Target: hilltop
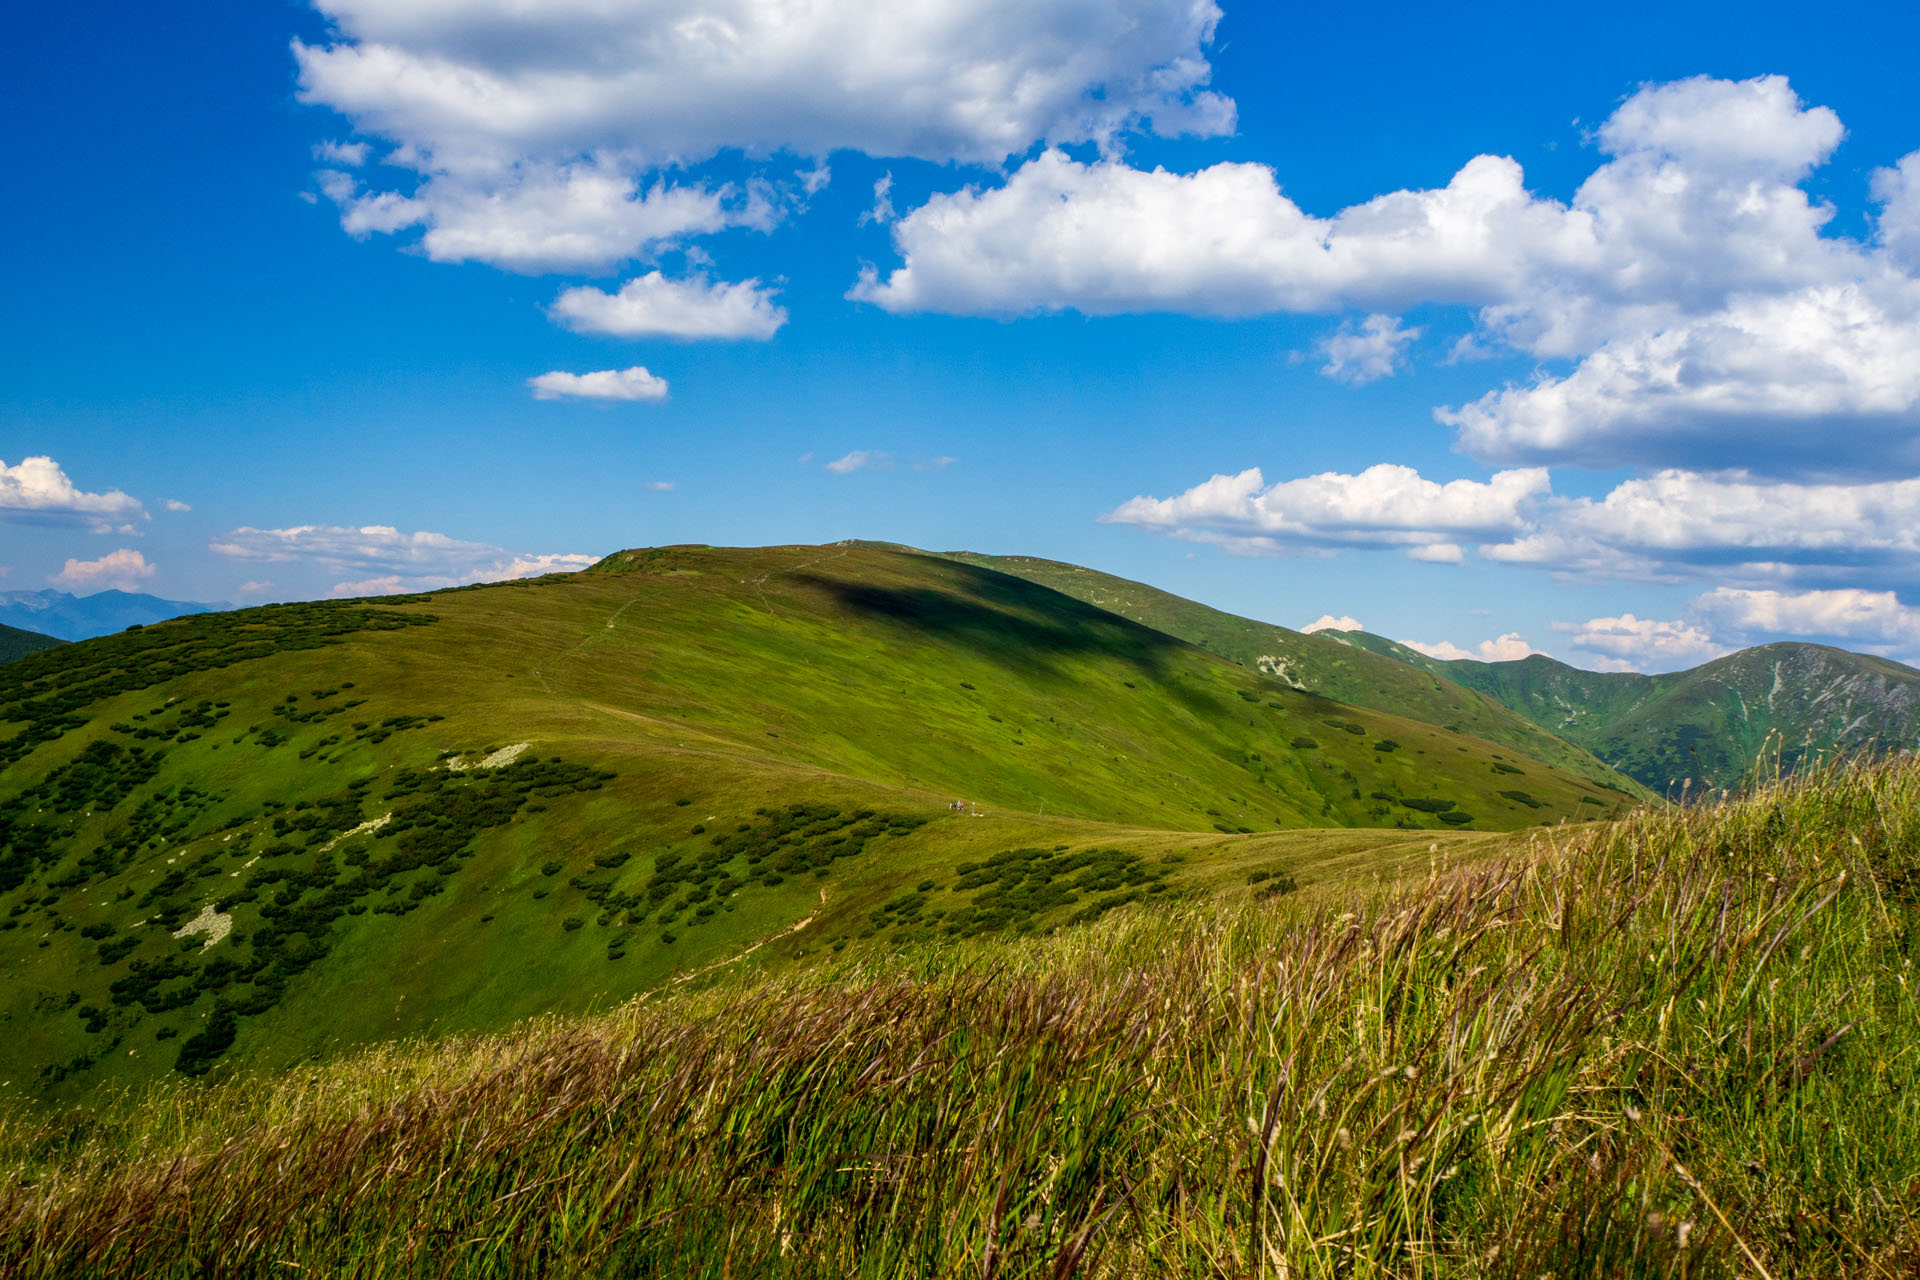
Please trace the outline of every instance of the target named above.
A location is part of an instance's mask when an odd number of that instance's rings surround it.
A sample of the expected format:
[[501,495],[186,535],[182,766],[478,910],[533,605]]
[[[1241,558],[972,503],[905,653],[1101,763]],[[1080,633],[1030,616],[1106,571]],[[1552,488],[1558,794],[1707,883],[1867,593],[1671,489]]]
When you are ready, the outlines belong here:
[[913,941],[1043,931],[1146,899],[1284,891],[1351,869],[1483,846],[1501,831],[1625,812],[1635,798],[1488,741],[1299,690],[1172,636],[1010,575],[921,554],[848,545],[741,550],[680,546],[619,553],[578,574],[367,601],[313,603],[194,615],[27,657],[0,669],[0,1079],[19,1089],[66,1091],[217,1066],[271,1068],[396,1034],[488,1029],[537,1012],[588,1009],[739,961],[773,968]]
[[1436,660],[1391,640],[1365,632],[1332,633],[1358,650],[1382,655],[1480,691],[1554,733],[1582,746],[1650,789],[1664,794],[1691,778],[1693,786],[1738,784],[1763,757],[1789,770],[1820,754],[1876,754],[1920,747],[1920,671],[1886,659],[1809,643],[1783,642],[1749,648],[1684,671],[1658,675],[1588,672],[1539,654],[1513,661]]
[[1031,557],[952,552],[946,557],[1024,578],[1187,641],[1238,664],[1264,672],[1294,687],[1358,706],[1389,712],[1470,734],[1610,786],[1632,786],[1620,772],[1591,752],[1490,696],[1429,666],[1425,675],[1409,671],[1398,653],[1379,654],[1319,633],[1306,633],[1234,615],[1153,587],[1080,566]]

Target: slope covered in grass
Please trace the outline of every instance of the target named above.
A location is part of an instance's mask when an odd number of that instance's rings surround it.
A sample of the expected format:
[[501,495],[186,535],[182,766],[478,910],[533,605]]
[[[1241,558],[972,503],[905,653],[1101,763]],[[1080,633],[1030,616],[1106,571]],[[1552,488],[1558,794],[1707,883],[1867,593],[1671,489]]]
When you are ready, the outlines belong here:
[[1484,692],[1447,678],[1441,663],[1411,671],[1399,654],[1380,654],[1323,634],[1310,634],[1230,614],[1156,588],[1080,566],[1031,557],[945,552],[948,558],[1024,578],[1187,641],[1241,665],[1267,672],[1285,683],[1354,705],[1377,709],[1475,736],[1596,781],[1632,789],[1636,784],[1581,744],[1543,728],[1541,723]]
[[258,1085],[171,1086],[86,1116],[17,1111],[0,1125],[0,1268],[21,1276],[87,1274],[138,1265],[149,1274],[502,1274],[1446,1277],[1906,1275],[1920,1265],[1920,1017],[1912,968],[1920,947],[1920,765],[1903,762],[1802,777],[1733,803],[1545,834],[1503,859],[1432,873],[1415,887],[1133,911],[1045,939],[941,944],[758,983],[736,977],[581,1020],[545,1020],[497,1037],[402,1044]]
[[1541,654],[1508,663],[1433,659],[1392,641],[1366,633],[1342,633],[1342,641],[1473,688],[1591,751],[1657,793],[1675,793],[1687,779],[1694,786],[1738,786],[1753,768],[1794,767],[1825,755],[1878,754],[1920,748],[1920,672],[1890,660],[1814,644],[1786,642],[1750,648],[1681,672],[1653,675],[1582,671]]
[[[858,547],[623,552],[588,573],[371,602],[297,605],[195,616],[35,655],[0,670],[0,1084],[56,1093],[219,1065],[278,1068],[332,1048],[426,1030],[481,1030],[546,1010],[583,1010],[736,961],[769,968],[918,939],[1039,931],[1141,899],[1186,897],[1261,871],[1311,882],[1323,865],[1623,809],[1631,798],[1459,734],[1298,693],[1168,636],[1013,577],[924,556]],[[1306,828],[1384,826],[1356,848]]]

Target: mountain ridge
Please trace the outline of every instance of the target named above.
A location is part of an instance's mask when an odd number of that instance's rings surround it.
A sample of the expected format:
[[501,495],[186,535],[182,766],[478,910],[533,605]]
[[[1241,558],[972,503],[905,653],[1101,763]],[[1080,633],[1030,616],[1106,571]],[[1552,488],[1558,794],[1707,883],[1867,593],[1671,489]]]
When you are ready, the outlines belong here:
[[175,601],[141,593],[111,589],[82,596],[45,587],[39,590],[0,592],[0,624],[33,631],[65,641],[77,641],[107,635],[133,625],[149,625],[181,616],[226,610],[232,606],[214,603]]
[[1432,658],[1396,641],[1362,631],[1337,633],[1343,642],[1475,688],[1548,729],[1584,746],[1656,792],[1667,793],[1679,786],[1735,786],[1771,760],[1787,771],[1820,754],[1882,753],[1920,747],[1920,670],[1880,657],[1807,642],[1779,642],[1750,647],[1676,673],[1590,672],[1539,653],[1507,662]]

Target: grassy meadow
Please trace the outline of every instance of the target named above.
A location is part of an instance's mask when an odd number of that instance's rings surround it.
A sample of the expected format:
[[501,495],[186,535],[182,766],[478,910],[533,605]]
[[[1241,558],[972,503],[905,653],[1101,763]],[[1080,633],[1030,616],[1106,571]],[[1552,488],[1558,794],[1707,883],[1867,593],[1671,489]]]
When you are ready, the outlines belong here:
[[1133,904],[1047,935],[870,942],[813,967],[765,975],[728,968],[586,1017],[550,1017],[484,1036],[399,1041],[278,1075],[159,1083],[65,1112],[19,1105],[0,1122],[0,1271],[17,1276],[514,1275],[1115,1277],[1910,1276],[1920,1269],[1920,1021],[1912,966],[1920,945],[1920,764],[1906,759],[1805,773],[1722,802],[1516,836],[1462,860],[1440,842],[1411,876],[1269,893],[1258,880],[1231,899]]
[[1518,829],[1625,812],[1637,793],[1444,727],[1311,696],[1161,632],[1012,576],[922,555],[861,545],[740,549],[685,547],[618,553],[593,572],[373,601],[292,605],[188,617],[0,665],[0,1093],[77,1100],[97,1089],[215,1068],[277,1071],[396,1036],[484,1032],[542,1012],[584,1013],[728,964],[771,973],[873,948],[1045,932],[1146,898],[1199,902],[1263,873],[1302,885]]

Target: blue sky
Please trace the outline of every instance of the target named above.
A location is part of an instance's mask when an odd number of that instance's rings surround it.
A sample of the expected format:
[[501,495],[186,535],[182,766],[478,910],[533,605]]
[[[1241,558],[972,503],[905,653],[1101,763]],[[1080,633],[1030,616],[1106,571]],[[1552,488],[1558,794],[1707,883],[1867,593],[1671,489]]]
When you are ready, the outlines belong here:
[[255,1],[169,11],[114,2],[0,17],[0,59],[17,176],[0,214],[8,293],[0,315],[0,590],[120,587],[237,603],[430,586],[573,565],[626,545],[874,540],[1072,559],[1288,626],[1343,619],[1450,654],[1549,652],[1580,665],[1670,669],[1766,638],[1814,638],[1915,660],[1920,643],[1920,157],[1920,116],[1903,97],[1920,23],[1911,6],[1856,7],[1841,24],[1783,6],[1611,6],[1604,14],[1533,5],[1367,9],[1149,0],[949,0],[886,16],[830,0],[553,0],[528,15],[508,0]]

